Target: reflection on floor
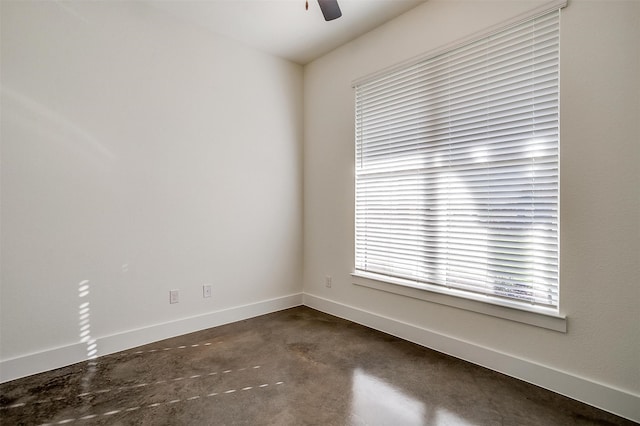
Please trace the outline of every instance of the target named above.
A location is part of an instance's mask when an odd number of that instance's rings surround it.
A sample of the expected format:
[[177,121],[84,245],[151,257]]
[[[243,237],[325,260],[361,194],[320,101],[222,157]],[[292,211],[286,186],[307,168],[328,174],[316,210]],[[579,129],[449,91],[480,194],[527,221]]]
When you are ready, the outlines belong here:
[[2,425],[74,424],[161,425],[303,425],[516,425],[633,424],[618,417],[525,383],[346,321],[304,307],[300,307],[163,341],[0,385],[0,417]]

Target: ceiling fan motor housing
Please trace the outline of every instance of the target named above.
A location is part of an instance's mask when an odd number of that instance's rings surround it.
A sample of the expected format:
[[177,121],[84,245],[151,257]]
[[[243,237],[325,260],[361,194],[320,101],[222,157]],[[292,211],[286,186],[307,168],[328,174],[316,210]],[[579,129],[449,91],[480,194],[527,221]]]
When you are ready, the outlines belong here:
[[318,0],[318,3],[326,21],[330,21],[338,18],[342,16],[342,13],[338,4],[337,0]]

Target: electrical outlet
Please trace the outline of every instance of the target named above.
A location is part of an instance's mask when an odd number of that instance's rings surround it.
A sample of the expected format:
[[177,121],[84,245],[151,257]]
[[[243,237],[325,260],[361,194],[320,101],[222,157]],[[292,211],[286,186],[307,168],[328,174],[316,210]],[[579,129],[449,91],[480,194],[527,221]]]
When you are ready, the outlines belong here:
[[332,286],[332,277],[328,275],[326,276],[325,277],[325,285],[327,288],[331,288]]
[[177,290],[171,290],[169,296],[169,302],[170,304],[174,304],[179,302],[179,291]]
[[208,284],[204,284],[206,285],[203,285],[203,298],[210,298],[212,295],[212,285]]

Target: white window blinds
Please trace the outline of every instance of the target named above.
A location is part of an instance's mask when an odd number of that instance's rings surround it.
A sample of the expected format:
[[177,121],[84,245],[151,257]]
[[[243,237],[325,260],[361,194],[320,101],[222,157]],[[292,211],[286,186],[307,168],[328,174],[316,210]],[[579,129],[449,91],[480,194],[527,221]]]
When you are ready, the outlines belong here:
[[356,273],[361,272],[422,288],[529,310],[558,308],[558,156],[559,134],[559,10],[507,28],[483,38],[356,85],[356,175],[355,262]]

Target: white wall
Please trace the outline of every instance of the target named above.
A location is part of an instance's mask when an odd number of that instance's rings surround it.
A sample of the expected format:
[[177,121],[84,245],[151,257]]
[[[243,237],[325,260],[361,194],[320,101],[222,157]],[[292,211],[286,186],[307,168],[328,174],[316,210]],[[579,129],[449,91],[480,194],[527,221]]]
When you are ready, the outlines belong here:
[[[109,351],[99,340],[150,326],[149,333],[139,333],[110,346],[110,350],[192,330],[181,326],[152,332],[154,326],[178,323],[183,319],[284,298],[297,294],[301,302],[302,262],[302,68],[191,26],[141,2],[1,2],[2,105],[1,236],[1,355],[4,379],[20,375],[10,361],[43,362],[42,369],[55,367],[43,357],[28,358],[58,348],[74,348],[60,357],[59,363],[78,361],[81,321],[80,304],[89,301],[89,335],[98,341],[98,354]],[[180,304],[169,305],[168,291],[180,289]],[[202,284],[213,284],[213,299],[202,299]],[[81,296],[78,285],[86,279],[89,293]],[[205,319],[198,326],[215,325]]]
[[[519,1],[430,1],[414,10],[305,66],[304,231],[304,272],[305,300],[353,319],[370,318],[370,323],[389,324],[403,336],[411,334],[402,328],[429,331],[423,343],[438,347],[433,339],[450,344],[455,355],[496,368],[495,361],[481,361],[475,350],[507,355],[522,366],[538,367],[566,381],[576,377],[580,383],[593,383],[597,392],[614,390],[606,408],[640,420],[640,284],[640,77],[640,1],[571,1],[561,15],[561,311],[570,318],[566,334],[363,287],[352,285],[354,200],[354,106],[352,80],[438,48],[527,11],[540,3]],[[324,287],[324,275],[334,276],[332,288]],[[576,385],[569,396],[581,398]],[[512,374],[527,377],[526,371]]]

